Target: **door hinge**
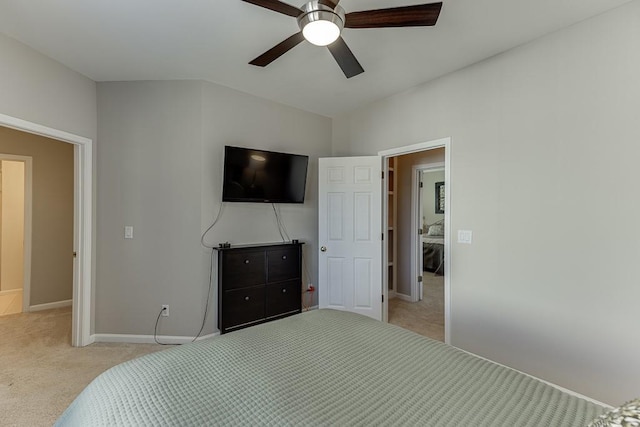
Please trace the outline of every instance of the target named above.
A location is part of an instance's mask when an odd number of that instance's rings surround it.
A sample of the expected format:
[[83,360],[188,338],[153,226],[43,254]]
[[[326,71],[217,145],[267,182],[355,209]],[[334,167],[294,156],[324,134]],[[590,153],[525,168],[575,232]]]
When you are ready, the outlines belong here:
[[418,234],[421,235],[423,234],[423,229],[421,228],[418,229]]
[[423,182],[420,182],[419,187],[422,188],[423,188]]
[[384,295],[382,295],[381,298],[381,302],[384,303]]
[[384,233],[382,233],[381,236],[381,240],[384,241]]
[[384,179],[384,171],[381,171],[381,178]]
[[418,276],[418,283],[421,283],[423,281],[423,277],[422,276]]
[[73,251],[73,258],[77,258],[77,252],[75,251]]

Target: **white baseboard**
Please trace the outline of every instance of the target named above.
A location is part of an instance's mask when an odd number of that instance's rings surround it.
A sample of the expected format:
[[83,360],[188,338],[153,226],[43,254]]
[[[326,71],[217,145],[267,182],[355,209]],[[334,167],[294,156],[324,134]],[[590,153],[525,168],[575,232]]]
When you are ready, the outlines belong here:
[[29,309],[30,312],[34,312],[39,311],[65,307],[72,306],[72,300],[64,300],[66,301],[61,301],[49,303],[34,305],[30,306]]
[[411,298],[411,296],[399,293],[397,293],[396,292],[395,297],[401,300],[409,302],[413,302]]
[[455,347],[464,352],[479,358],[522,374],[551,386],[563,392],[568,394],[588,401],[596,404],[603,407],[610,409],[612,408],[612,406],[576,392],[572,390],[562,387],[558,385],[522,371],[513,368],[487,358],[465,350],[458,347]]
[[[128,343],[155,344],[154,335],[113,334],[95,334],[90,337],[91,342]],[[160,335],[156,337],[159,342],[169,344],[184,344],[192,342],[194,337],[182,336],[168,336]],[[214,333],[202,336],[195,340],[199,341],[215,337],[220,335],[220,331]],[[318,304],[302,311],[304,312],[318,309]]]
[[[155,344],[154,336],[152,335],[113,334],[95,334],[91,337],[94,342],[123,343]],[[168,336],[160,335],[156,337],[160,343],[169,344],[185,344],[193,341],[195,337],[183,336]],[[214,333],[202,336],[195,340],[199,341],[207,339],[220,335],[219,331]]]

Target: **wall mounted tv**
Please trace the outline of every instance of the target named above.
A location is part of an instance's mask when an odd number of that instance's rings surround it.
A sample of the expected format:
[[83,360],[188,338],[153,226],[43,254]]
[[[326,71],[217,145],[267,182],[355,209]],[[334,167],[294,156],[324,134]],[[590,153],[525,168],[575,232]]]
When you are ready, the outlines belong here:
[[308,164],[308,156],[228,146],[225,146],[223,189],[222,200],[228,202],[292,203],[303,203],[304,199]]

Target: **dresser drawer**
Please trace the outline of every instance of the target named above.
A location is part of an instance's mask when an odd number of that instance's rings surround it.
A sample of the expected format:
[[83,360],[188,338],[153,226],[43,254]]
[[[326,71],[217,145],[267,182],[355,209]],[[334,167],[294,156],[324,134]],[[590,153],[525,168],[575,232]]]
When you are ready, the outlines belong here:
[[267,278],[267,282],[271,283],[300,278],[300,250],[299,246],[275,249],[267,250],[267,266],[268,270]]
[[265,315],[265,285],[260,285],[246,288],[233,290],[224,292],[224,304],[222,308],[222,318],[225,329],[229,329],[235,326],[259,320],[264,319]]
[[266,274],[265,263],[265,251],[239,251],[225,253],[222,259],[222,286],[224,290],[241,288],[265,283]]
[[294,280],[275,284],[270,284],[266,286],[266,316],[268,317],[275,316],[297,310],[300,311],[300,295],[301,287],[299,280]]

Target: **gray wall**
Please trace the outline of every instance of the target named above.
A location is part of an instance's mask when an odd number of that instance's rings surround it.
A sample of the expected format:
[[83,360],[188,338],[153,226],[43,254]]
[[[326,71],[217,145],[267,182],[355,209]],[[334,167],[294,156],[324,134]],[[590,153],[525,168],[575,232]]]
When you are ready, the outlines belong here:
[[[152,334],[157,314],[162,304],[170,304],[170,318],[163,319],[159,333],[163,335],[196,335],[203,317],[208,286],[209,250],[200,247],[200,235],[213,221],[221,202],[221,186],[224,145],[235,145],[311,155],[306,201],[303,205],[285,205],[281,207],[284,221],[291,236],[307,243],[304,249],[313,282],[317,276],[316,257],[317,203],[317,156],[329,156],[331,151],[331,120],[209,83],[195,81],[127,82],[98,84],[99,138],[101,142],[98,160],[98,253],[96,303],[96,333]],[[220,222],[206,237],[209,244],[227,241],[232,243],[275,242],[280,239],[271,205],[226,203]],[[204,334],[214,332],[217,316],[216,300],[212,299]],[[122,234],[124,225],[134,225],[134,240],[125,240]]]
[[15,40],[0,34],[0,57],[2,61],[0,72],[0,113],[90,138],[95,140],[96,130],[96,89],[95,82]]
[[73,271],[73,247],[74,147],[70,144],[6,128],[0,126],[0,153],[28,156],[32,156],[32,227],[31,290],[30,305],[35,305],[68,300],[72,299]]
[[451,164],[452,230],[473,229],[473,245],[452,244],[451,285],[451,330],[452,344],[614,405],[640,395],[640,376],[637,303],[640,298],[640,271],[636,266],[640,251],[640,201],[637,196],[640,179],[640,128],[637,120],[640,109],[640,57],[637,53],[640,36],[640,1],[632,3],[442,78],[361,109],[334,121],[334,154],[360,155],[448,136],[452,137]]

